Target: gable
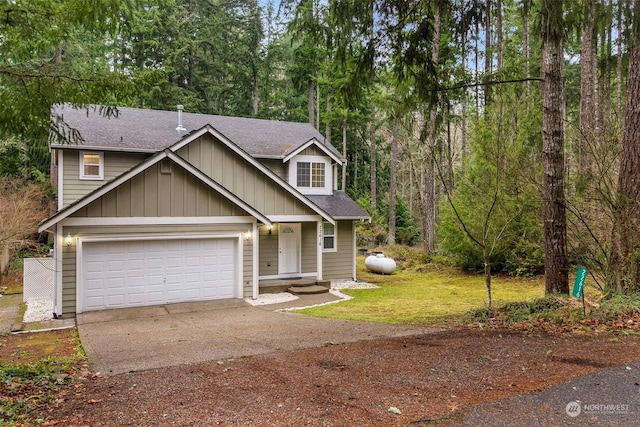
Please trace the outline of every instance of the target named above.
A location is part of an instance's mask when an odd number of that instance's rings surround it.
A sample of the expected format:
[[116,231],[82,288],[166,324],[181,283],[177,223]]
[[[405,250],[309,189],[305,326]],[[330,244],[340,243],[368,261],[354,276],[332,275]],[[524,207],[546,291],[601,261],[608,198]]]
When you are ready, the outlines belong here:
[[210,133],[205,133],[176,150],[176,153],[205,174],[223,186],[257,210],[266,215],[317,215],[317,212],[313,210],[284,187],[230,148],[227,144],[223,143]]
[[97,199],[75,212],[71,217],[181,217],[244,216],[251,215],[228,199],[219,192],[213,189],[197,178],[175,162],[169,159],[164,159],[122,183]]

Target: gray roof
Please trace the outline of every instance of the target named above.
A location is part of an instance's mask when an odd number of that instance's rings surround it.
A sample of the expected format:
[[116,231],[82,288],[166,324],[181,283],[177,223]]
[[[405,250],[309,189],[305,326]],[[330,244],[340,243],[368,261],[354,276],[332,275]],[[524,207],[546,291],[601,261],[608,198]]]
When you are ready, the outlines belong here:
[[81,138],[80,145],[69,144],[64,141],[52,140],[52,147],[64,148],[98,149],[112,151],[157,152],[175,143],[191,132],[209,125],[222,134],[253,157],[260,158],[283,158],[299,147],[313,139],[323,145],[338,158],[344,158],[311,124],[191,113],[183,112],[183,126],[187,129],[179,133],[176,129],[178,122],[178,112],[132,108],[117,107],[117,117],[107,117],[103,114],[100,106],[87,106],[78,109],[69,104],[53,106],[52,115],[54,119],[59,116],[65,124],[57,124],[59,133],[69,135],[67,126],[78,131]]
[[366,220],[370,219],[369,214],[365,211],[343,191],[333,191],[333,195],[307,195],[306,197],[316,205],[337,220],[344,219],[357,219]]

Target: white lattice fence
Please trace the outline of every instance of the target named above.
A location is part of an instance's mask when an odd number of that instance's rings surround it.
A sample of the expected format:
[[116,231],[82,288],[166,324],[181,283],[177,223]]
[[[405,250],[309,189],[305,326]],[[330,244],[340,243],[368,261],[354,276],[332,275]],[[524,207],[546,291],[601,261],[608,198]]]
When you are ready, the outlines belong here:
[[54,258],[24,258],[23,297],[23,301],[28,302],[38,300],[54,300],[55,287],[54,282]]

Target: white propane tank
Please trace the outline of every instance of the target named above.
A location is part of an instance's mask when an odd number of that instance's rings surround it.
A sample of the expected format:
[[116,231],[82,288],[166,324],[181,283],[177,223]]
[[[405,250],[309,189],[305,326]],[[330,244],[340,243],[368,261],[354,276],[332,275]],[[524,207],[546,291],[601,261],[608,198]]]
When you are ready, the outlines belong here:
[[383,253],[379,253],[368,256],[365,260],[365,267],[369,270],[376,273],[386,274],[390,274],[394,272],[396,268],[396,262],[391,258],[385,257]]

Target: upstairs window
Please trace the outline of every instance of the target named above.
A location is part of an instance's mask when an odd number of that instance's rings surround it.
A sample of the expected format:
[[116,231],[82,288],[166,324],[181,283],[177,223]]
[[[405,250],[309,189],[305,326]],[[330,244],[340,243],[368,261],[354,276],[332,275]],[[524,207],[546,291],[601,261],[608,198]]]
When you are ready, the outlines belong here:
[[93,180],[102,180],[103,178],[104,168],[103,153],[99,152],[80,152],[80,179]]
[[309,162],[297,162],[297,187],[308,188],[325,188],[325,163]]
[[323,251],[328,252],[334,252],[337,250],[335,228],[334,224],[327,222],[323,222]]
[[308,155],[295,155],[288,163],[288,182],[304,195],[331,195],[333,188],[333,169],[331,164],[331,160],[328,156]]

